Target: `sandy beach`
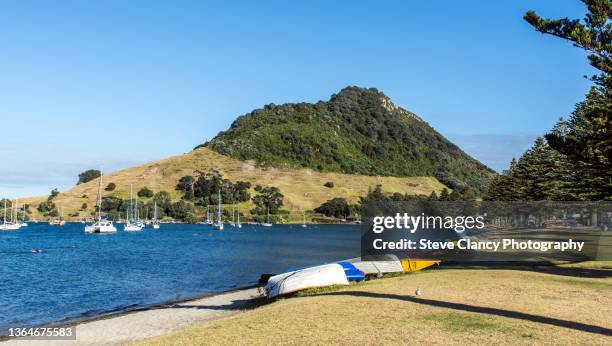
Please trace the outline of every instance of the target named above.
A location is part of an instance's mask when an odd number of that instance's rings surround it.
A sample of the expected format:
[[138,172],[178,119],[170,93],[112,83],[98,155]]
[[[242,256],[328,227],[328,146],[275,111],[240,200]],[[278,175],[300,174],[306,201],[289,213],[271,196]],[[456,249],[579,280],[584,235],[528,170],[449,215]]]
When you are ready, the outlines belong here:
[[77,340],[26,340],[12,339],[2,342],[3,345],[109,345],[123,344],[162,335],[205,322],[238,314],[253,306],[253,299],[262,297],[257,288],[248,288],[175,304],[168,304],[144,310],[115,315],[105,318],[79,323],[76,327]]

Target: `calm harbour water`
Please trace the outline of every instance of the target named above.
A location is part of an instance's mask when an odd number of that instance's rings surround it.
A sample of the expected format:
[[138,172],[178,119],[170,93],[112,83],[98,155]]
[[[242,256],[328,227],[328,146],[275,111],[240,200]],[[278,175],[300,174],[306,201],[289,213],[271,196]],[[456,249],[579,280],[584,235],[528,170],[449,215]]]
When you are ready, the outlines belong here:
[[[11,327],[36,325],[85,318],[128,309],[195,297],[254,284],[262,273],[278,273],[292,267],[308,266],[360,256],[360,226],[318,225],[302,228],[297,225],[276,225],[270,228],[244,224],[241,230],[227,226],[224,231],[216,231],[205,225],[164,224],[159,231],[148,228],[141,232],[125,233],[119,224],[117,234],[83,234],[83,224],[67,224],[63,227],[49,226],[45,223],[32,224],[19,230],[0,232],[0,330]],[[43,253],[32,253],[31,249],[40,249]]]

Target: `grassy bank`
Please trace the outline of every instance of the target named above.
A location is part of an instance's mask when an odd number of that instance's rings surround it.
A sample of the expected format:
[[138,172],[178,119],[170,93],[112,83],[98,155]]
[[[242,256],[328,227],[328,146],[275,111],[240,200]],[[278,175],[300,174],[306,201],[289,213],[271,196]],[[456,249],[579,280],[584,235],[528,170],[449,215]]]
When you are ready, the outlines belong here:
[[[206,148],[202,148],[180,155],[107,174],[103,177],[104,186],[111,182],[116,184],[116,188],[113,192],[103,191],[103,195],[127,198],[131,184],[135,192],[145,186],[156,192],[164,190],[172,194],[173,199],[178,200],[181,196],[175,189],[177,182],[182,176],[194,174],[194,171],[207,172],[212,169],[219,171],[224,177],[233,181],[247,181],[252,184],[251,195],[255,195],[253,188],[257,185],[278,187],[285,197],[283,209],[299,212],[315,208],[331,198],[339,197],[347,199],[351,203],[357,202],[360,196],[365,196],[370,188],[382,183],[384,191],[428,195],[433,191],[439,192],[445,187],[433,177],[383,177],[321,172],[309,169],[271,168],[259,167],[250,162],[236,160],[219,154]],[[58,208],[62,208],[65,216],[74,213],[79,213],[81,217],[89,217],[96,203],[95,199],[97,194],[99,181],[96,179],[87,183],[78,185],[67,191],[61,193],[53,200]],[[47,199],[47,195],[28,198],[24,201],[32,205],[31,211],[36,213],[36,206]],[[253,207],[251,201],[238,205],[244,213]],[[323,186],[327,182],[334,182],[334,187],[330,188]],[[301,212],[296,218],[295,222],[302,222]],[[79,210],[84,202],[89,207],[85,210]],[[42,215],[37,214],[36,218],[41,219]]]
[[[182,344],[324,344],[432,344],[610,344],[612,340],[612,271],[593,270],[599,278],[578,277],[569,267],[562,275],[554,275],[533,271],[436,269],[399,277],[377,280],[332,291],[313,292],[309,295],[278,301],[235,317],[208,323],[144,342],[151,345]],[[416,298],[414,293],[417,287],[424,293]]]

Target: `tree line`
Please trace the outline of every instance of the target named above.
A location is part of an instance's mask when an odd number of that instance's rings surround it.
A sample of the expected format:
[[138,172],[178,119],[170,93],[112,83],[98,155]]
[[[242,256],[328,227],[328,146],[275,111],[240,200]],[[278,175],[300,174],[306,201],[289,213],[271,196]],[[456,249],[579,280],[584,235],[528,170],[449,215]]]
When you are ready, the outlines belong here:
[[523,18],[539,32],[567,40],[588,53],[588,61],[599,72],[589,78],[593,84],[583,101],[578,103],[568,118],[559,120],[550,132],[535,141],[534,145],[517,160],[512,161],[510,168],[492,180],[485,193],[484,199],[505,201],[522,200],[553,200],[586,201],[612,200],[612,22],[612,0],[583,0],[588,12],[583,20],[563,18],[559,19],[544,19],[531,10]]

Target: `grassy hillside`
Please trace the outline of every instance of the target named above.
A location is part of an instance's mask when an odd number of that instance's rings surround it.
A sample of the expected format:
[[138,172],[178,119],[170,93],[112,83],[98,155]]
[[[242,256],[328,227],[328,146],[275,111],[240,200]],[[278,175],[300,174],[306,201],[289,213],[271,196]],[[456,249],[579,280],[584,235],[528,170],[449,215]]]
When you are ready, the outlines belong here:
[[348,87],[332,97],[328,102],[269,105],[238,118],[227,131],[222,132],[210,142],[203,145],[223,154],[242,160],[254,160],[263,166],[302,168],[307,167],[315,170],[379,176],[436,176],[452,188],[460,189],[466,185],[480,193],[494,172],[466,154],[416,115],[394,105],[388,97],[375,89]]
[[[103,186],[111,182],[117,185],[116,191],[110,192],[103,191],[103,196],[127,197],[130,183],[137,192],[141,187],[146,186],[156,192],[163,190],[170,192],[176,200],[181,197],[175,189],[178,178],[192,173],[196,170],[204,171],[215,169],[221,172],[225,178],[235,181],[241,180],[251,182],[253,186],[257,185],[278,187],[285,196],[284,209],[295,211],[311,210],[332,197],[343,197],[355,203],[359,196],[365,196],[369,188],[381,183],[385,191],[429,195],[433,190],[439,192],[444,186],[433,177],[415,177],[403,178],[351,175],[336,173],[321,173],[310,169],[272,168],[257,167],[252,163],[237,160],[217,153],[207,148],[199,148],[189,153],[107,174],[103,178]],[[80,213],[84,216],[90,213],[94,206],[98,187],[98,179],[78,185],[67,191],[61,193],[53,200],[58,208],[62,208],[65,216],[78,211],[83,203],[87,203],[88,210]],[[27,202],[33,205],[32,212],[39,203],[46,200],[46,196],[27,198]],[[334,187],[330,189],[322,185],[328,181],[334,182]],[[248,203],[243,207],[250,207]],[[38,220],[42,217],[37,215]]]

